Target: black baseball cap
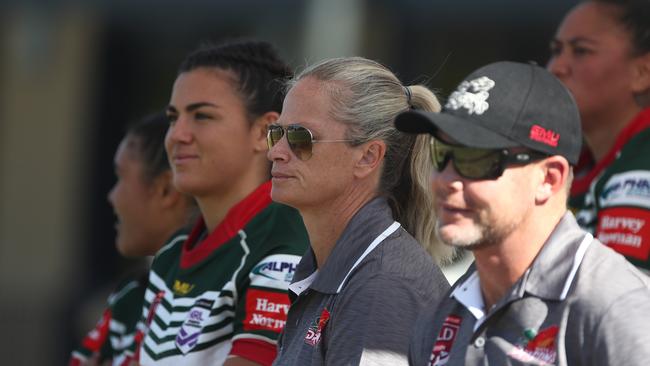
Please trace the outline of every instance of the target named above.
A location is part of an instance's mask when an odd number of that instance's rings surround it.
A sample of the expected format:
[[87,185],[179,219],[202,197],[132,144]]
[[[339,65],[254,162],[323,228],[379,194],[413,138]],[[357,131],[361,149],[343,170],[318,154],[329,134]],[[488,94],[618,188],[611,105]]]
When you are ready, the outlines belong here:
[[547,154],[564,156],[572,165],[576,165],[581,151],[582,135],[578,109],[572,96],[556,77],[537,65],[503,61],[484,66],[473,72],[462,81],[451,95],[440,113],[412,110],[399,114],[395,120],[395,127],[402,132],[419,134],[424,133],[435,135],[439,132],[443,132],[461,145],[472,147],[494,149],[516,147],[524,147]]

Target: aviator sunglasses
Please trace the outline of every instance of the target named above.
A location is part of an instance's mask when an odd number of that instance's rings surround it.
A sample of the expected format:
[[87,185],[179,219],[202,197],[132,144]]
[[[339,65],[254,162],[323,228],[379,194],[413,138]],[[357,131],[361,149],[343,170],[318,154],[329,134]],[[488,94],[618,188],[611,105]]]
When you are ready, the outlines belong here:
[[543,153],[531,151],[519,152],[513,152],[506,149],[488,149],[468,147],[447,144],[433,137],[430,140],[431,157],[434,166],[438,172],[442,172],[451,160],[456,171],[462,178],[479,180],[484,179],[495,179],[501,176],[507,165],[514,164],[525,164],[548,157],[548,155]]
[[267,141],[270,150],[274,146],[286,135],[288,144],[292,152],[301,160],[308,160],[312,155],[312,151],[313,143],[347,142],[353,141],[348,139],[330,140],[326,140],[314,139],[312,132],[308,129],[298,124],[292,124],[285,127],[276,124],[272,124],[268,126]]

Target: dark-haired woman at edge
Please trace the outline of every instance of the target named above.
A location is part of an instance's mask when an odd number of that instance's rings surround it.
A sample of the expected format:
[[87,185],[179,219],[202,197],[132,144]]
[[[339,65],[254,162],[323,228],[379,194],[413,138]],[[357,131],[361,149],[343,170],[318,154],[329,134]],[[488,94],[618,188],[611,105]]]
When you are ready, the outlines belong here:
[[189,235],[174,238],[158,254],[153,263],[143,311],[143,338],[137,357],[141,365],[269,365],[276,356],[276,339],[284,325],[289,304],[286,291],[298,261],[308,245],[308,239],[300,216],[296,210],[270,201],[270,166],[265,157],[267,126],[279,117],[283,97],[281,80],[291,74],[267,42],[241,41],[217,46],[204,47],[186,57],[175,82],[167,112],[170,123],[165,143],[177,189],[194,197],[203,215]]

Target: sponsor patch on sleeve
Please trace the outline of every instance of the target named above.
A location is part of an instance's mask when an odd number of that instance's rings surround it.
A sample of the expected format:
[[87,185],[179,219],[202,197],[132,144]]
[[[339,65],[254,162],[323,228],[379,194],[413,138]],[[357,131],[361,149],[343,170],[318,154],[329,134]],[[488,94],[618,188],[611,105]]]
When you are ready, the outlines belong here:
[[598,222],[596,235],[599,240],[621,254],[633,258],[641,260],[647,260],[650,254],[650,210],[626,207],[602,209],[598,215]]
[[290,304],[289,296],[285,293],[281,293],[254,289],[248,289],[246,296],[246,316],[243,325],[244,330],[265,330],[279,333],[284,327],[286,320]]
[[650,171],[639,170],[635,170],[613,175],[605,184],[602,191],[599,196],[599,206],[605,208],[615,206],[623,206],[644,207],[650,209]]
[[275,254],[265,258],[256,265],[250,272],[250,278],[252,286],[272,288],[287,291],[288,287],[292,279],[297,266],[301,258],[301,256],[284,254]]

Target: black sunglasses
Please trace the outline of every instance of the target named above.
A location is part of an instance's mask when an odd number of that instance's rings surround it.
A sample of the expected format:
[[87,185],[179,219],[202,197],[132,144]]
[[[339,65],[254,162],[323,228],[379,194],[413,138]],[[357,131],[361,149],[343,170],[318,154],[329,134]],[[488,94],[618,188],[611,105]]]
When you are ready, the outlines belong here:
[[505,168],[511,164],[525,164],[548,157],[548,155],[543,153],[531,151],[519,152],[513,152],[506,149],[486,149],[460,146],[447,144],[433,137],[430,141],[431,156],[433,164],[438,172],[442,172],[451,160],[456,171],[462,178],[479,180],[484,179],[495,179],[501,176]]
[[308,129],[298,124],[292,124],[285,127],[275,124],[273,124],[268,126],[267,138],[267,142],[270,149],[280,141],[284,135],[286,135],[288,144],[293,153],[301,160],[308,160],[312,155],[312,151],[313,143],[330,142],[349,142],[353,141],[348,139],[332,140],[320,140],[314,139],[312,132]]

